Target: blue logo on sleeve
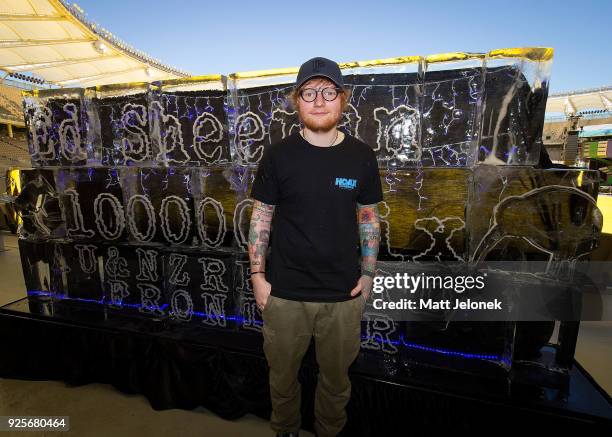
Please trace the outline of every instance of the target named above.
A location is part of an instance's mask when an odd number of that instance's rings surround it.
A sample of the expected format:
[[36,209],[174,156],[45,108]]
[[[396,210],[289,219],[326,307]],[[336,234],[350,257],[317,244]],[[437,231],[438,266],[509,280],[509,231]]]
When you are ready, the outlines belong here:
[[357,180],[355,179],[350,179],[337,177],[335,180],[335,186],[339,187],[343,189],[351,189],[351,190],[355,188],[357,184]]

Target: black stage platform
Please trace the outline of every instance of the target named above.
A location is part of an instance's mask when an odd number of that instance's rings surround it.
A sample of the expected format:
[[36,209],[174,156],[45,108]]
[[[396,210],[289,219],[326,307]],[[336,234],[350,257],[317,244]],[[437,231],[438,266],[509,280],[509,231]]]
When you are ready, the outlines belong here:
[[[147,397],[154,409],[205,407],[225,419],[235,419],[250,413],[269,420],[270,410],[266,362],[263,355],[261,335],[209,329],[198,326],[175,324],[170,321],[131,317],[94,307],[69,305],[30,296],[0,308],[0,339],[3,351],[0,360],[0,377],[21,379],[62,380],[70,384],[107,383],[126,393],[139,393]],[[485,377],[471,372],[460,372],[399,363],[392,358],[362,352],[351,368],[352,398],[347,408],[349,419],[343,436],[437,435],[443,432],[497,435],[542,430],[549,432],[612,431],[612,405],[609,397],[576,361],[564,385],[551,388],[538,368],[523,368],[515,364],[511,373]],[[312,347],[306,357],[300,373],[303,389],[303,429],[313,430],[313,402],[317,368]]]

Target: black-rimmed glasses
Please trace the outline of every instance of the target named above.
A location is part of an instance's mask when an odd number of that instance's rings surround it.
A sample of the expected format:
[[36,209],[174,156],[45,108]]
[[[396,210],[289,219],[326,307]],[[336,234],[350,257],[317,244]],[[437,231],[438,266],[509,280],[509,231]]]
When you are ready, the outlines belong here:
[[327,87],[319,90],[312,88],[305,88],[300,90],[299,94],[302,99],[306,102],[311,102],[315,101],[319,92],[320,92],[324,100],[331,102],[335,100],[342,89],[335,87]]

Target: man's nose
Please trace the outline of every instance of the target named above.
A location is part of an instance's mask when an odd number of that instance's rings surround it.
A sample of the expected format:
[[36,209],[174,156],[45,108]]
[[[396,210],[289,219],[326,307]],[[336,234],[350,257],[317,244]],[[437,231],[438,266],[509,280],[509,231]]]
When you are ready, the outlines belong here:
[[314,102],[315,106],[323,106],[325,105],[325,101],[323,97],[322,92],[317,93],[317,94]]

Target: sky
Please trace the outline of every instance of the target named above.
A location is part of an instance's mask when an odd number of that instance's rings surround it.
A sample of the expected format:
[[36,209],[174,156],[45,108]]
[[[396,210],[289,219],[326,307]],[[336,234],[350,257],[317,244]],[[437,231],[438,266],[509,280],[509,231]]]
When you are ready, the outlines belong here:
[[497,48],[538,46],[553,47],[555,51],[549,88],[552,93],[612,85],[612,0],[570,2],[559,0],[465,1],[418,1],[328,1],[311,0],[307,2],[273,1],[233,1],[80,0],[76,3],[85,11],[86,16],[132,46],[165,63],[193,74],[228,74],[233,72],[298,66],[310,57],[323,56],[339,62],[452,52],[486,52]]

